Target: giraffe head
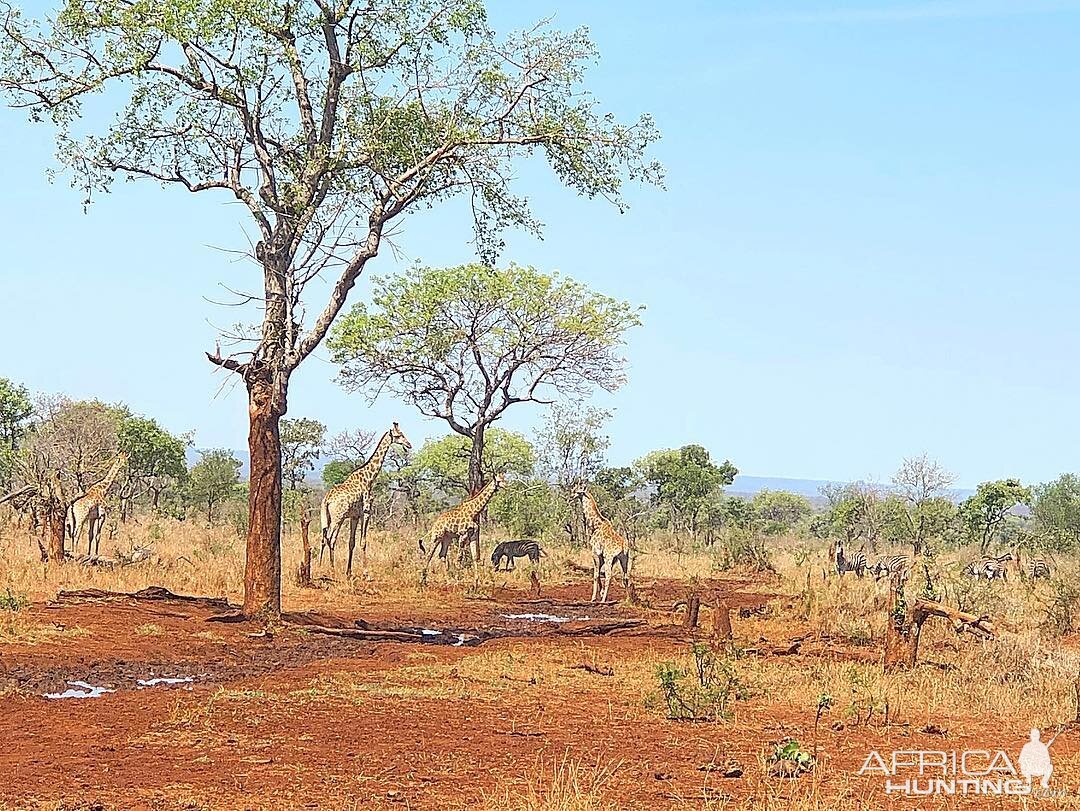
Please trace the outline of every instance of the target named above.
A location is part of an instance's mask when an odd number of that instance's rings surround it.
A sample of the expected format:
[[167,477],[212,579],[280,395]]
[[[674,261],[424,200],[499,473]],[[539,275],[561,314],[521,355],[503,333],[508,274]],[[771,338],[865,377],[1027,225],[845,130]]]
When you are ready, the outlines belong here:
[[503,471],[495,474],[493,479],[494,483],[495,491],[506,485],[508,480],[506,475]]
[[116,460],[120,466],[124,466],[128,464],[130,458],[128,452],[121,450],[117,453]]
[[406,450],[411,450],[411,444],[399,427],[398,422],[393,422],[390,432],[391,440],[400,445]]

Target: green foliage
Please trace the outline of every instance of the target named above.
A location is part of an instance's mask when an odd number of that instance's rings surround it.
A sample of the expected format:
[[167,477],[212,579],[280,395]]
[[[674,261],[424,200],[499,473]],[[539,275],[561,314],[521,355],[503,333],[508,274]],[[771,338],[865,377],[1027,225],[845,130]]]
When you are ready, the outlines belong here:
[[663,450],[650,453],[635,464],[643,479],[654,487],[653,499],[655,503],[668,505],[692,535],[697,531],[701,510],[709,498],[718,490],[732,482],[738,471],[730,462],[726,461],[719,465],[713,463],[707,450],[699,445],[688,445],[676,450]]
[[30,398],[28,390],[23,386],[14,383],[8,379],[0,377],[0,445],[10,450],[15,450],[18,441],[26,431],[28,421],[33,413],[33,404]]
[[681,665],[670,661],[661,663],[656,669],[659,693],[669,720],[723,720],[730,717],[729,705],[731,701],[746,698],[746,690],[739,679],[732,659],[728,657],[720,658],[710,646],[702,643],[693,643],[690,650],[691,662]]
[[280,434],[282,461],[282,480],[288,490],[297,490],[303,483],[308,473],[312,472],[324,444],[326,426],[318,421],[307,418],[283,418],[280,422]]
[[125,415],[120,420],[117,430],[118,447],[128,453],[127,476],[150,494],[155,508],[163,490],[171,484],[183,482],[187,475],[185,448],[190,443],[187,439],[174,436],[160,426],[154,419]]
[[566,522],[569,516],[569,510],[566,500],[558,496],[549,483],[541,478],[523,481],[513,481],[499,491],[489,506],[489,516],[514,536],[538,538],[551,535]]
[[[445,420],[453,431],[472,440],[471,451],[482,455],[486,429],[512,405],[524,402],[546,402],[553,392],[580,394],[596,386],[612,391],[623,383],[624,360],[618,353],[627,330],[641,323],[636,310],[626,303],[595,293],[572,279],[516,265],[501,269],[472,264],[446,268],[415,267],[400,275],[374,278],[372,304],[358,303],[338,323],[327,340],[333,360],[341,365],[340,379],[347,388],[379,392],[386,391],[415,406],[424,415]],[[572,426],[575,433],[600,417],[585,414],[583,425]],[[558,444],[570,438],[557,436],[551,440]],[[589,465],[589,458],[574,463]]]
[[356,470],[363,464],[361,461],[334,460],[327,463],[324,467],[322,473],[322,478],[324,485],[327,489],[337,486],[343,482]]
[[765,489],[755,494],[750,504],[756,524],[766,535],[779,535],[785,533],[811,514],[812,506],[804,496],[785,491],[772,491]]
[[969,539],[978,543],[981,551],[986,551],[998,536],[1012,509],[1020,504],[1030,505],[1032,498],[1032,489],[1022,485],[1016,478],[980,483],[977,488],[976,493],[960,505],[959,517]]
[[602,467],[595,475],[593,481],[611,501],[619,501],[629,496],[643,485],[643,481],[638,473],[632,467]]
[[1033,511],[1039,538],[1043,545],[1052,550],[1065,552],[1080,549],[1080,478],[1074,474],[1064,474],[1057,479],[1036,488]]
[[[802,749],[797,740],[790,738],[775,745],[774,750],[767,761],[774,767],[771,771],[782,772],[783,776],[793,777],[812,770],[816,764],[816,760],[812,754]],[[786,767],[781,769],[775,767]]]
[[29,607],[30,601],[24,593],[14,593],[7,587],[4,594],[0,594],[0,611],[15,613]]
[[[414,454],[410,464],[403,472],[407,476],[418,478],[435,490],[458,497],[467,493],[469,459],[471,443],[466,437],[449,435],[437,440],[429,440]],[[525,437],[520,434],[502,429],[494,428],[487,431],[481,465],[485,481],[489,481],[498,472],[521,478],[532,477],[537,458],[532,446]]]
[[610,417],[610,412],[586,406],[559,404],[552,409],[537,442],[544,474],[559,486],[568,492],[578,485],[590,481],[599,483],[597,477],[602,470],[605,455],[610,445],[610,439],[601,433],[603,425]]
[[200,451],[200,460],[191,470],[188,483],[188,496],[191,502],[205,508],[207,522],[213,522],[215,508],[223,502],[235,496],[239,483],[239,473],[242,463],[228,450],[222,449]]

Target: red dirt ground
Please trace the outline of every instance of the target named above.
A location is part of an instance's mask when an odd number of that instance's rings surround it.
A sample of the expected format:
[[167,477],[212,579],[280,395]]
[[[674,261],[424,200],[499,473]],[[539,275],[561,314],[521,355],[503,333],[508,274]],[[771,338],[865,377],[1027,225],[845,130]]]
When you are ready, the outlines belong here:
[[[365,604],[362,618],[372,626],[494,629],[523,628],[502,615],[532,611],[602,617],[645,616],[648,626],[608,637],[567,637],[550,634],[494,639],[476,647],[361,641],[324,636],[287,626],[266,637],[250,624],[207,621],[220,611],[193,604],[122,601],[34,607],[32,620],[86,629],[87,635],[34,646],[0,646],[0,756],[0,808],[189,809],[395,808],[426,809],[519,807],[540,770],[571,760],[590,777],[595,766],[608,771],[601,793],[616,808],[772,807],[881,808],[898,805],[881,791],[881,781],[855,777],[869,749],[961,749],[991,741],[1022,742],[1026,729],[1010,719],[948,718],[949,739],[913,731],[913,725],[820,730],[821,767],[794,781],[767,776],[762,757],[771,743],[793,734],[808,742],[814,725],[812,697],[797,708],[756,697],[738,705],[734,719],[723,723],[674,723],[622,691],[621,663],[644,657],[655,663],[686,652],[680,633],[663,610],[640,612],[621,605],[584,608],[559,605],[588,598],[586,586],[551,590],[552,606],[531,604],[523,593],[503,590],[491,601],[469,601],[449,593],[415,606],[389,599]],[[1068,785],[1080,784],[1080,736],[1055,744],[1055,776]],[[770,599],[746,582],[709,583],[734,608],[754,608]],[[76,679],[117,690],[100,698],[57,701],[40,697]],[[518,661],[537,654],[559,666],[532,680],[497,671],[502,658]],[[827,641],[807,639],[799,659],[874,657],[874,650],[838,650]],[[418,667],[444,668],[447,684],[411,690],[396,671]],[[641,591],[654,606],[668,606],[686,587],[663,581]],[[153,676],[194,677],[192,685],[135,689],[135,681]],[[743,765],[744,776],[726,779],[701,767],[733,759]],[[736,635],[757,639],[754,613],[735,614]],[[575,662],[611,665],[615,678],[570,669]],[[481,653],[491,658],[490,676],[480,677],[470,662]],[[981,800],[964,807],[1016,807],[1002,800]],[[954,803],[911,805],[906,807],[954,807]]]

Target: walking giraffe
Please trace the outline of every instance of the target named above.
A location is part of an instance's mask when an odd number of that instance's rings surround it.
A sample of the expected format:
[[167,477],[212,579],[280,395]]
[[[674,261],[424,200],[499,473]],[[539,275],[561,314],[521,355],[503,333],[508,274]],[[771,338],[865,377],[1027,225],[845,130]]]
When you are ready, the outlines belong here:
[[107,510],[106,501],[110,490],[122,468],[128,461],[128,453],[120,451],[105,476],[87,490],[85,494],[72,503],[68,511],[66,526],[72,540],[72,552],[76,554],[80,535],[86,525],[88,539],[87,554],[98,555],[100,548],[100,533],[104,523]]
[[368,577],[368,570],[366,553],[368,528],[371,511],[371,490],[390,448],[395,442],[407,450],[411,449],[411,445],[395,421],[391,428],[381,438],[367,462],[351,474],[340,484],[330,489],[325,495],[321,507],[322,544],[320,548],[320,561],[324,547],[329,548],[330,564],[334,567],[334,547],[344,521],[348,519],[350,523],[349,530],[348,557],[346,573],[350,576],[355,545],[357,525],[360,524],[361,548],[361,564],[364,578]]
[[424,543],[425,537],[432,546],[424,566],[425,576],[436,551],[441,549],[440,556],[444,558],[449,573],[449,558],[448,551],[450,543],[457,538],[464,545],[471,532],[473,540],[472,556],[475,579],[479,578],[478,567],[480,558],[479,539],[479,517],[499,488],[507,482],[504,474],[498,472],[485,487],[456,506],[446,510],[435,519],[428,533],[420,538],[418,542],[421,553],[427,552]]
[[[583,485],[578,492],[585,520],[586,529],[589,534],[594,560],[592,602],[596,602],[602,577],[603,585],[599,602],[606,603],[613,566],[618,561],[623,573],[623,584],[625,589],[629,589],[631,565],[630,556],[630,544],[601,513],[595,500]],[[607,573],[603,571],[607,562]]]

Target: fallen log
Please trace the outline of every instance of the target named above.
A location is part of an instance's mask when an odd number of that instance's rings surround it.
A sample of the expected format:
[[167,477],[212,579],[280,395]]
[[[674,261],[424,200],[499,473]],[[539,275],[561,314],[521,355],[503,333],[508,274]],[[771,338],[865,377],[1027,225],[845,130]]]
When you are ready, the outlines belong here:
[[994,623],[986,616],[977,616],[925,598],[917,598],[909,609],[904,600],[902,583],[894,583],[889,593],[888,608],[889,615],[886,627],[884,654],[884,669],[889,670],[914,667],[917,661],[919,640],[922,626],[927,619],[935,615],[950,620],[957,634],[969,633],[982,639],[994,639],[996,631]]
[[646,621],[639,619],[625,619],[599,623],[593,622],[583,622],[573,621],[561,624],[550,632],[555,635],[579,636],[584,635],[604,635],[618,631],[636,628],[646,625]]
[[162,586],[149,586],[134,593],[108,591],[95,588],[76,590],[63,590],[57,593],[56,602],[112,602],[125,600],[146,601],[168,601],[202,605],[217,609],[228,609],[235,608],[224,598],[218,598],[175,594]]
[[423,633],[404,631],[356,628],[338,628],[300,623],[291,625],[306,632],[371,641],[388,641],[419,642],[426,641]]
[[585,663],[578,663],[580,664],[571,665],[569,669],[579,669],[594,674],[604,676],[614,676],[614,669],[610,667],[600,667]]

